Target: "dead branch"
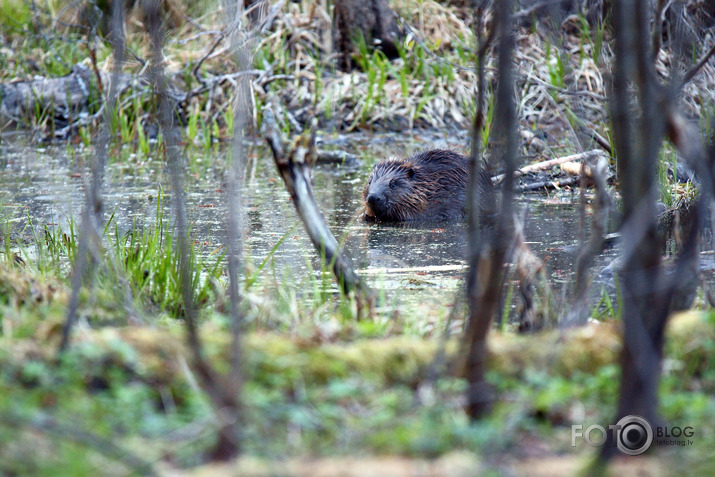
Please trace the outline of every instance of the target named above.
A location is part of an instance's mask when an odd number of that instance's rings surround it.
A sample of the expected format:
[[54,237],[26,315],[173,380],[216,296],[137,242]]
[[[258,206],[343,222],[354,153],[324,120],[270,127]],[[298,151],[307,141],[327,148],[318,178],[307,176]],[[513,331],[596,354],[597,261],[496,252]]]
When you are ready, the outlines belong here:
[[[485,381],[487,346],[487,337],[493,318],[499,309],[504,279],[504,264],[512,242],[513,232],[512,202],[517,150],[516,111],[514,92],[512,55],[514,50],[511,13],[512,1],[502,1],[494,4],[494,22],[486,40],[482,36],[482,24],[487,6],[486,2],[479,3],[475,10],[475,36],[479,46],[477,59],[478,85],[476,102],[477,108],[472,136],[471,168],[468,195],[469,221],[468,225],[469,269],[467,277],[467,293],[469,308],[469,316],[463,344],[466,349],[466,377],[469,384],[466,394],[466,411],[473,420],[481,417],[490,409],[494,396],[489,384]],[[492,183],[481,169],[480,144],[484,125],[483,108],[485,96],[484,65],[485,56],[492,38],[498,40],[498,79],[495,105],[496,113],[492,131],[502,147],[493,154],[504,161],[506,171],[504,185],[501,192],[501,208],[497,207]],[[496,217],[495,227],[480,227],[480,223],[488,221],[489,216]]]
[[652,34],[652,61],[654,61],[658,56],[662,43],[663,27],[663,23],[665,20],[665,15],[668,9],[673,2],[673,0],[658,0],[656,6],[654,16],[654,22]]
[[[604,155],[603,151],[594,149],[586,152],[571,155],[539,162],[520,168],[514,172],[514,177],[518,177],[527,173],[536,171],[547,170],[557,165],[570,162],[577,162],[591,159],[595,157]],[[492,177],[492,181],[495,185],[501,183],[505,178],[506,174],[501,174],[496,176]]]
[[584,324],[588,316],[588,298],[587,293],[590,282],[588,274],[597,253],[602,250],[608,230],[608,224],[610,209],[612,201],[608,191],[609,167],[608,160],[602,156],[597,156],[588,166],[585,162],[581,164],[581,176],[588,176],[595,187],[596,193],[596,199],[593,205],[592,224],[591,235],[588,241],[582,245],[576,264],[574,293],[575,303],[571,313],[565,321],[569,324],[573,323]]
[[201,57],[192,70],[192,73],[197,80],[202,86],[207,87],[207,83],[203,76],[199,75],[199,70],[203,64],[213,53],[218,46],[225,38],[225,35],[222,31],[214,42],[207,50],[205,54]]
[[556,306],[546,271],[545,263],[535,254],[531,250],[527,243],[523,233],[523,220],[515,220],[514,242],[510,253],[511,261],[516,263],[515,273],[519,283],[519,288],[523,301],[519,314],[519,321],[518,332],[523,333],[531,333],[541,330],[547,325],[552,314],[550,311]]
[[[188,346],[192,353],[202,387],[212,401],[215,411],[229,413],[234,416],[239,416],[241,409],[236,383],[223,379],[207,358],[199,335],[196,309],[193,297],[192,280],[192,265],[190,261],[189,236],[184,188],[184,172],[179,133],[173,108],[173,99],[169,94],[163,66],[162,45],[164,36],[159,10],[160,4],[159,0],[150,0],[145,4],[146,27],[151,39],[152,60],[150,70],[150,77],[158,105],[159,121],[165,146],[165,153],[171,182],[172,200],[177,236],[177,256],[184,310],[184,320],[186,327]],[[216,460],[225,460],[236,456],[240,450],[240,442],[237,421],[227,421],[219,432],[219,438],[210,456]]]
[[310,165],[314,160],[314,132],[310,135],[305,133],[293,140],[287,149],[273,113],[268,107],[263,110],[263,120],[261,131],[272,150],[274,161],[310,238],[319,254],[325,257],[327,263],[331,265],[334,274],[344,293],[358,292],[358,296],[367,295],[367,291],[347,259],[341,252],[337,241],[329,229],[314,199],[309,178]]
[[563,179],[544,181],[540,181],[522,185],[516,187],[515,190],[519,192],[531,192],[541,190],[548,190],[553,189],[557,190],[565,187],[569,187],[578,184],[580,180],[580,176],[571,176]]
[[[227,213],[226,222],[227,264],[229,279],[229,295],[231,303],[231,333],[230,356],[231,367],[228,374],[228,387],[233,390],[236,401],[236,407],[228,409],[228,417],[235,419],[226,421],[220,428],[218,441],[213,455],[223,459],[230,458],[240,450],[241,441],[240,436],[243,412],[235,412],[243,409],[240,397],[244,382],[241,366],[243,356],[243,343],[244,317],[240,309],[241,299],[239,278],[243,248],[243,213],[244,205],[242,196],[247,156],[245,141],[249,134],[252,124],[252,94],[249,76],[245,74],[253,60],[253,41],[256,37],[256,28],[241,29],[242,20],[246,18],[245,4],[241,1],[225,4],[227,12],[231,12],[225,31],[231,32],[229,37],[239,75],[230,80],[234,85],[234,99],[233,108],[235,121],[233,133],[233,143],[226,176],[226,193]],[[223,32],[206,54],[206,59],[224,38]],[[260,16],[263,10],[257,9],[256,16]],[[258,8],[263,2],[255,3],[254,8]]]
[[610,142],[600,134],[596,130],[592,128],[587,128],[586,126],[582,126],[580,130],[581,133],[592,138],[607,154],[612,155],[613,153]]
[[[122,88],[120,84],[121,70],[125,54],[125,38],[119,30],[123,20],[123,0],[114,3],[112,15],[112,26],[114,30],[113,48],[116,59],[106,100],[109,107],[103,109],[106,115],[104,123],[99,135],[97,147],[91,163],[92,180],[90,186],[85,186],[85,204],[83,209],[78,254],[72,269],[72,289],[58,353],[63,353],[69,347],[71,335],[76,322],[79,305],[79,295],[86,271],[93,272],[95,262],[100,260],[98,251],[101,243],[101,231],[104,223],[102,189],[105,168],[107,163],[107,150],[110,138],[110,117],[115,106]],[[89,73],[87,69],[76,71],[67,76],[75,75],[74,81],[70,80],[70,84],[76,84],[79,93],[75,96],[65,92],[67,98],[73,96],[88,99],[88,78],[82,77],[82,71],[88,77]],[[122,276],[120,283],[124,289],[126,303],[131,303],[130,290]],[[66,103],[73,103],[75,99],[69,100],[65,99]]]
[[713,45],[707,53],[703,57],[700,61],[689,70],[684,75],[680,86],[681,88],[693,79],[702,68],[715,54],[715,45]]
[[[657,190],[655,174],[658,155],[665,128],[660,103],[663,93],[656,80],[650,54],[648,3],[635,0],[622,0],[613,4],[613,17],[615,60],[610,114],[617,157],[620,189],[623,200],[623,218],[621,226],[623,249],[622,309],[624,346],[621,355],[621,371],[618,410],[613,423],[628,415],[640,415],[654,425],[663,423],[658,414],[658,386],[660,377],[665,327],[669,313],[669,295],[663,292],[664,281],[660,250],[661,246],[657,231],[656,208]],[[608,434],[599,458],[605,461],[617,454],[616,435]],[[632,107],[632,84],[638,87],[637,112]]]

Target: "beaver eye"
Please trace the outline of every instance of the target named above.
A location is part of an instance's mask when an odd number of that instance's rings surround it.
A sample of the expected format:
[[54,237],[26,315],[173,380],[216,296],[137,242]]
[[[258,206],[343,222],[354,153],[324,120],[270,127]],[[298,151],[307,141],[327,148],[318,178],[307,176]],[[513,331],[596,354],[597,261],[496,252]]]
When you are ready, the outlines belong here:
[[397,181],[395,180],[391,180],[389,184],[390,189],[394,189],[397,185]]

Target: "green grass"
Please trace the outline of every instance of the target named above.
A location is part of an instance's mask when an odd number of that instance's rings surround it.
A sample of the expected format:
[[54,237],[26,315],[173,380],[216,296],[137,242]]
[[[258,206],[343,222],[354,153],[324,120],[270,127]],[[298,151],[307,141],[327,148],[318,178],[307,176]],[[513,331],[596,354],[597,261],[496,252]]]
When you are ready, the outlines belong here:
[[[170,222],[164,218],[161,189],[156,198],[156,216],[154,224],[140,228],[136,223],[132,228],[124,232],[120,230],[112,214],[107,222],[103,232],[104,242],[112,251],[102,250],[104,263],[99,265],[92,288],[116,292],[118,280],[112,262],[118,264],[121,273],[126,279],[135,298],[139,300],[141,308],[156,309],[176,317],[183,315],[183,301],[174,229]],[[46,224],[40,228],[28,217],[27,226],[33,239],[28,245],[11,240],[9,226],[5,227],[3,234],[4,263],[12,264],[17,253],[29,267],[44,276],[53,276],[68,280],[70,267],[76,260],[79,247],[79,230],[77,222],[71,217],[65,217],[65,228],[58,224]],[[203,251],[190,239],[189,263],[191,274],[191,287],[194,302],[201,308],[205,307],[215,295],[215,287],[223,287],[224,277],[224,253]]]
[[20,34],[33,28],[32,21],[33,15],[31,9],[31,4],[22,0],[2,0],[0,3],[0,25],[4,31],[13,34]]
[[[554,48],[549,40],[546,43],[545,60],[547,65],[550,81],[553,86],[563,89],[565,87],[566,63],[564,62],[563,53],[559,48]],[[552,94],[555,98],[556,93],[552,92]]]
[[[677,189],[678,182],[677,173],[677,157],[670,147],[663,147],[660,152],[657,167],[657,178],[659,189],[659,199],[669,208],[674,207],[679,197]],[[669,179],[668,172],[671,168],[673,175],[673,180]]]
[[[407,119],[410,124],[429,123],[433,118],[425,113],[427,105],[433,103],[459,80],[454,66],[471,69],[473,61],[472,39],[452,38],[451,47],[445,47],[441,39],[430,39],[398,45],[401,61],[388,61],[382,53],[368,48],[364,41],[360,42],[355,60],[363,71],[355,80],[358,87],[353,88],[350,99],[342,97],[339,86],[345,74],[336,70],[334,59],[326,54],[322,47],[309,41],[298,43],[290,27],[271,32],[270,39],[259,37],[252,67],[263,70],[270,67],[270,74],[282,78],[273,80],[263,92],[254,89],[259,127],[261,118],[260,107],[274,93],[303,87],[305,83],[295,66],[295,55],[298,49],[309,66],[300,66],[314,77],[308,85],[306,99],[313,103],[311,114],[330,124],[354,110],[355,114],[349,123],[340,125],[349,129],[372,128],[378,118],[385,117],[391,125],[391,98],[386,94],[389,86],[398,84],[404,113],[397,120]],[[73,65],[80,62],[88,63],[88,48],[95,48],[99,68],[112,52],[109,42],[100,36],[89,43],[82,30],[52,28],[54,17],[64,5],[47,5],[40,1],[40,15],[35,19],[22,2],[8,1],[7,6],[25,8],[17,16],[19,24],[41,25],[43,35],[25,27],[9,31],[13,48],[18,57],[34,61],[14,61],[0,54],[0,62],[8,66],[0,74],[0,81],[38,74],[53,77],[66,74]],[[232,94],[232,86],[228,83],[209,92],[194,96],[186,106],[183,139],[187,147],[207,152],[214,149],[219,142],[231,137],[233,118],[229,117],[230,101],[224,100]],[[109,116],[113,146],[131,147],[137,153],[147,157],[152,153],[141,125],[156,115],[156,101],[145,86],[125,90],[120,99],[121,106]],[[192,71],[199,59],[198,53],[214,39],[209,36],[198,37],[185,44],[179,42],[195,33],[194,27],[186,25],[164,38],[170,66],[167,70],[177,87],[186,91],[199,86]],[[150,55],[146,38],[135,25],[127,30],[127,46],[139,56],[147,59]],[[30,127],[50,131],[54,126],[53,110],[40,108],[27,120]],[[231,64],[213,59],[204,63],[199,74],[206,78],[231,71]],[[204,2],[200,5],[191,5],[187,10],[197,13],[203,8],[207,9],[200,21],[207,21],[206,30],[213,26],[216,7],[212,2]],[[80,131],[82,143],[89,143],[103,124],[101,120]],[[141,69],[132,55],[128,53],[124,73],[138,74]],[[178,64],[174,60],[187,52],[187,44],[196,51],[188,60]],[[287,134],[293,131],[292,121],[283,121]],[[96,112],[99,103],[94,100],[89,112]],[[462,109],[461,116],[470,117],[470,109]],[[39,72],[28,68],[28,64],[37,65]],[[468,105],[461,98],[457,108]],[[346,101],[353,105],[345,110]]]
[[[155,225],[140,229],[135,225],[127,232],[121,233],[116,223],[111,241],[118,261],[123,264],[124,269],[135,296],[144,298],[149,306],[156,306],[160,309],[168,311],[172,316],[183,316],[183,299],[180,279],[181,275],[177,254],[174,228],[164,219],[161,188],[157,195]],[[198,252],[194,242],[189,239],[189,263],[193,301],[201,307],[206,304],[213,295],[213,287],[221,284],[224,271],[224,258],[222,254],[204,259]]]

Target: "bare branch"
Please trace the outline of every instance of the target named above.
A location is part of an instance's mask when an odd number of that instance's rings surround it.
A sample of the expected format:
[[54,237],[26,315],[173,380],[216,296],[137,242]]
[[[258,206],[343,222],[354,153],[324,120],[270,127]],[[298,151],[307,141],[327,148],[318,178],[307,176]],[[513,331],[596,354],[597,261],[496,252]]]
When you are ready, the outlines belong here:
[[[113,3],[112,18],[113,38],[112,42],[115,58],[113,74],[106,102],[107,106],[104,110],[105,120],[99,135],[98,142],[91,166],[92,176],[91,187],[86,187],[85,202],[80,233],[80,240],[77,257],[72,272],[72,289],[59,349],[59,353],[65,352],[69,345],[72,331],[76,321],[79,304],[79,294],[87,267],[93,265],[89,256],[90,250],[98,250],[101,242],[100,231],[103,227],[103,213],[102,186],[107,159],[107,150],[110,139],[110,120],[116,106],[120,88],[120,78],[125,52],[125,40],[123,32],[124,4],[122,0]],[[121,279],[121,283],[125,288],[125,295],[129,293],[128,287],[125,281]]]
[[197,80],[202,86],[207,87],[207,83],[205,79],[199,74],[199,70],[205,61],[209,58],[220,43],[224,40],[225,36],[222,32],[208,49],[205,54],[201,57],[192,70],[192,73]]
[[309,135],[304,133],[294,141],[290,149],[286,149],[272,111],[266,107],[263,112],[262,134],[272,149],[274,160],[286,187],[291,195],[293,202],[311,240],[319,253],[325,256],[327,263],[331,264],[335,276],[344,292],[359,291],[358,296],[363,295],[367,298],[367,292],[345,256],[340,252],[338,243],[326,224],[315,202],[309,180],[309,168],[314,159],[314,132]]
[[665,15],[673,0],[658,0],[656,6],[653,20],[652,47],[652,60],[654,61],[658,56],[662,43],[663,28],[663,23],[665,20]]
[[[482,41],[482,24],[487,2],[480,2],[475,10],[475,35],[479,44],[477,66],[478,85],[476,102],[477,108],[472,135],[471,170],[467,194],[468,208],[469,271],[467,277],[467,294],[469,306],[469,318],[463,343],[466,349],[466,375],[469,385],[466,392],[467,412],[473,420],[481,416],[490,408],[494,396],[485,380],[487,344],[485,340],[499,306],[504,276],[504,263],[512,243],[513,230],[512,201],[517,149],[516,142],[516,107],[514,98],[512,53],[514,49],[511,14],[512,2],[502,1],[495,4],[493,31]],[[496,113],[492,131],[501,146],[493,155],[502,159],[505,166],[505,182],[501,195],[501,211],[497,207],[492,183],[481,167],[480,149],[484,118],[483,107],[485,95],[484,60],[491,38],[498,39],[498,81],[496,93]],[[496,216],[495,227],[479,227],[485,222]]]
[[680,89],[684,86],[694,78],[700,70],[715,54],[715,45],[713,45],[698,63],[685,73],[681,82]]
[[[186,215],[186,204],[184,190],[184,163],[181,153],[178,127],[174,113],[173,100],[169,95],[163,68],[162,48],[163,32],[159,9],[159,0],[148,0],[145,5],[147,21],[146,26],[151,38],[152,58],[150,72],[153,88],[158,101],[159,121],[164,141],[165,153],[171,181],[172,199],[177,237],[177,256],[184,309],[184,320],[187,332],[187,339],[202,386],[212,401],[216,412],[230,412],[237,416],[240,409],[238,397],[239,390],[233,387],[234,383],[223,381],[205,356],[199,334],[191,278],[193,274],[192,265],[190,261],[189,234]],[[237,421],[231,421],[224,424],[219,431],[219,439],[210,456],[218,461],[235,457],[240,449]]]
[[[518,177],[531,172],[550,169],[554,166],[569,162],[587,161],[600,156],[604,155],[603,151],[596,149],[588,151],[539,162],[522,167],[514,172],[514,177]],[[492,177],[492,181],[494,184],[498,184],[504,181],[506,174],[500,174]]]
[[565,321],[569,324],[575,323],[584,324],[588,316],[587,292],[590,283],[588,272],[592,265],[595,257],[601,250],[608,232],[608,223],[610,208],[612,201],[607,187],[608,173],[608,161],[603,155],[592,157],[589,167],[585,160],[581,165],[581,177],[587,177],[586,168],[589,168],[589,177],[596,187],[596,199],[593,205],[592,226],[590,238],[582,247],[577,260],[575,274],[575,286],[574,290],[575,304],[570,315]]

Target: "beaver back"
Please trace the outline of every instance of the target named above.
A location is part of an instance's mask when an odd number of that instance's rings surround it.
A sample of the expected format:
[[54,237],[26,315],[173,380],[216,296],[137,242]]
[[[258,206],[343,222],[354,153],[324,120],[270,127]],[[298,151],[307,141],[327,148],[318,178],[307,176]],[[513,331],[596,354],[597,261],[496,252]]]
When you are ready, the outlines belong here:
[[363,195],[366,218],[371,220],[390,221],[446,220],[461,218],[466,215],[465,194],[469,171],[469,159],[455,152],[447,150],[427,150],[405,159],[385,160],[375,165],[364,188]]

